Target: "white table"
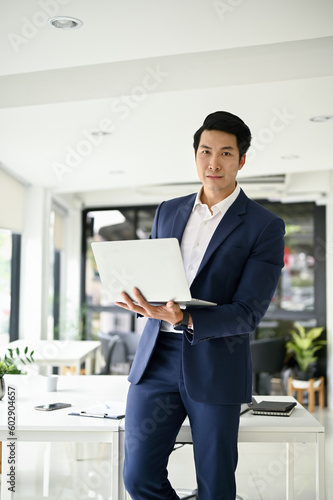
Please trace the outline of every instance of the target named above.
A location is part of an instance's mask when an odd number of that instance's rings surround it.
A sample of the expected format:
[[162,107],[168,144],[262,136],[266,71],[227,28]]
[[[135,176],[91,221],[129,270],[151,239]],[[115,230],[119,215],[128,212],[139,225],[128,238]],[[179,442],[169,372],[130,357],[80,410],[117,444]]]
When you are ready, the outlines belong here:
[[[122,479],[124,429],[124,421],[68,416],[68,408],[51,412],[39,412],[33,409],[35,405],[58,401],[70,403],[78,407],[92,406],[97,402],[109,400],[125,401],[129,384],[126,376],[59,376],[58,393],[47,393],[43,387],[44,380],[42,376],[6,375],[7,388],[10,384],[17,386],[16,403],[18,420],[15,433],[18,441],[71,442],[112,442],[111,487],[113,500],[124,500],[126,496]],[[256,416],[249,412],[241,416],[239,436],[239,442],[286,443],[286,467],[287,481],[286,500],[293,500],[293,461],[294,457],[293,448],[296,443],[316,443],[316,500],[324,500],[325,494],[324,439],[325,435],[324,428],[317,420],[298,403],[291,417],[276,417]],[[6,443],[8,437],[7,404],[7,395],[0,404],[0,441],[3,441],[2,456],[3,478],[8,472],[8,450]],[[189,424],[186,420],[177,439],[180,442],[192,442]],[[10,493],[6,488],[6,484],[2,481],[1,488],[1,500],[11,499]],[[296,401],[290,396],[263,396],[256,399],[282,399],[288,401]],[[19,475],[19,461],[17,471]]]
[[[126,376],[58,376],[58,392],[45,392],[45,378],[37,375],[6,375],[6,395],[0,403],[0,439],[3,443],[2,450],[2,465],[1,500],[11,500],[12,496],[5,479],[10,470],[10,464],[8,463],[10,450],[7,445],[14,438],[9,435],[7,411],[8,407],[8,387],[12,386],[16,387],[16,393],[15,412],[17,417],[15,434],[16,442],[90,442],[111,443],[111,483],[112,499],[119,500],[119,492],[123,495],[122,469],[119,462],[119,456],[124,455],[119,449],[119,428],[121,421],[117,420],[93,418],[68,415],[72,408],[67,408],[49,412],[35,410],[33,406],[55,402],[67,402],[78,408],[90,407],[105,401],[125,401],[129,384]],[[18,454],[15,472],[20,475],[20,458]]]
[[28,345],[29,353],[34,349],[34,356],[35,363],[39,369],[45,367],[48,373],[51,373],[52,367],[75,367],[75,373],[80,375],[80,366],[85,362],[85,373],[89,376],[92,372],[92,368],[95,364],[97,372],[100,368],[101,358],[101,345],[100,341],[86,341],[64,340],[42,340],[26,342],[23,338],[10,343],[4,348],[0,349],[2,353],[7,352],[8,348],[16,349],[18,346],[22,354],[24,349]]
[[[239,442],[286,443],[286,500],[293,500],[294,496],[294,472],[293,468],[294,462],[297,458],[294,445],[298,443],[315,443],[316,447],[316,500],[325,500],[325,428],[303,407],[298,402],[295,409],[290,417],[268,416],[257,416],[249,412],[242,415],[240,420],[239,437]],[[184,423],[176,441],[188,443],[192,442],[190,427],[188,422]],[[271,400],[296,401],[292,396],[255,396],[257,401],[266,400]]]

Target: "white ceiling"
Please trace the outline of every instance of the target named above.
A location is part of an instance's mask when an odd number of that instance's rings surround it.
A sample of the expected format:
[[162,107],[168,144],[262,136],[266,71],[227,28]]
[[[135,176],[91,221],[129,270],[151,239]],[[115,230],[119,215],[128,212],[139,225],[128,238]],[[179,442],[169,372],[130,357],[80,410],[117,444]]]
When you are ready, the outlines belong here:
[[[148,203],[195,190],[196,173],[192,149],[192,136],[208,113],[222,109],[238,114],[251,128],[254,138],[247,163],[239,178],[247,193],[256,197],[322,199],[329,191],[329,173],[333,168],[332,154],[333,122],[317,123],[310,121],[312,116],[333,115],[333,0],[167,0],[97,0],[2,0],[0,7],[0,163],[3,168],[28,183],[48,187],[59,197],[86,205],[114,204],[131,202]],[[54,15],[70,15],[83,21],[82,28],[71,31],[61,31],[49,26],[47,20]],[[248,184],[249,177],[278,176],[278,182]],[[110,133],[103,136],[90,135],[99,129]]]

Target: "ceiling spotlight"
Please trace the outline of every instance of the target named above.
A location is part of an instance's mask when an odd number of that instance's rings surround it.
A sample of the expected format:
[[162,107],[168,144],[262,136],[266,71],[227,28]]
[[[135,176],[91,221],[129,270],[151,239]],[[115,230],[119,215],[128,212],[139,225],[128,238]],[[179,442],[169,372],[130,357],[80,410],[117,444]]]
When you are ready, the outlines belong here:
[[81,20],[72,17],[64,16],[58,16],[50,19],[49,18],[49,23],[54,27],[60,29],[68,30],[72,29],[76,29],[82,26],[83,24]]
[[295,154],[287,154],[289,155],[285,155],[281,156],[281,159],[286,160],[295,160],[300,158],[300,156]]
[[315,116],[311,118],[310,117],[310,121],[317,122],[325,122],[333,119],[333,115],[322,115],[320,116]]
[[95,129],[91,131],[90,134],[95,136],[97,137],[101,137],[112,134],[111,133],[111,131],[99,129]]
[[107,173],[110,175],[121,175],[125,174],[125,170],[120,170],[121,169],[117,170],[111,170]]

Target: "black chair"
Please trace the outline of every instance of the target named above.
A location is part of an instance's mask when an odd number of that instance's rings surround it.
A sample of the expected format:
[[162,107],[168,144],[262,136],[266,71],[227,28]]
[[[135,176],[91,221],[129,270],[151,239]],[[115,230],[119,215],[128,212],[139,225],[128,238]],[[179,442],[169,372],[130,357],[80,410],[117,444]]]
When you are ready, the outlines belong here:
[[[116,335],[117,335],[122,339],[125,344],[126,348],[126,358],[127,362],[131,365],[134,359],[134,358],[141,336],[139,333],[131,332],[117,332]],[[113,335],[112,331],[109,335]]]
[[[282,370],[286,352],[285,347],[285,340],[281,338],[268,338],[264,339],[259,339],[250,341],[252,358],[253,372],[253,390],[254,394],[270,394],[270,385],[271,375],[280,374]],[[260,384],[262,374],[266,374],[266,382],[263,389]]]
[[124,358],[125,354],[125,348],[122,343],[118,336],[109,337],[108,339],[102,339],[99,335],[102,345],[102,352],[104,360],[104,365],[102,369],[98,374],[101,375],[107,375],[114,374],[114,367],[117,361],[122,362]]
[[101,374],[128,374],[135,354],[140,337],[140,334],[129,332],[107,332],[109,333],[98,332],[98,338],[101,342],[102,346],[102,353],[104,358],[105,364]]

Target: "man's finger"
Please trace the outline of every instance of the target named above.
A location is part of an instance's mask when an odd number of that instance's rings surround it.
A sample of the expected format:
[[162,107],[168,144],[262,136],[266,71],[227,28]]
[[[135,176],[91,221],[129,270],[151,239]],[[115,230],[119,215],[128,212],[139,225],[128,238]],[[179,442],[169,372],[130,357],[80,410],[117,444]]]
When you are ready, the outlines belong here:
[[137,288],[134,288],[133,290],[133,294],[138,304],[142,307],[148,310],[150,306],[150,304],[146,301]]
[[128,309],[128,305],[126,303],[120,302],[114,302],[114,304],[120,307]]
[[[123,299],[128,309],[133,310],[134,310],[135,306],[134,302],[133,301],[125,292],[121,292],[122,299]],[[121,304],[121,302],[118,303]]]

